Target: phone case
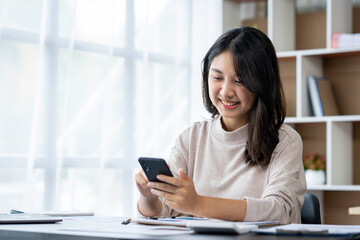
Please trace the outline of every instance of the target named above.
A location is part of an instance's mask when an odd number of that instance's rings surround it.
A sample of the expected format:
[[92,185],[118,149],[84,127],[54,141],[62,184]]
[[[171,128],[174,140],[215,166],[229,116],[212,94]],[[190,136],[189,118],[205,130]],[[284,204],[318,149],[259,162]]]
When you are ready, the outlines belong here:
[[173,176],[167,164],[164,159],[158,158],[157,158],[140,157],[138,160],[149,181],[156,182],[163,182],[156,178],[157,175],[161,174],[169,176]]

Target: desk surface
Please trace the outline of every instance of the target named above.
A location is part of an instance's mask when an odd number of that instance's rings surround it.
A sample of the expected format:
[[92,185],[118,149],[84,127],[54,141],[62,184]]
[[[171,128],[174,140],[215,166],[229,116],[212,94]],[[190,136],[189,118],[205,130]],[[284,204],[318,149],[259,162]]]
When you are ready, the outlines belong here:
[[[151,236],[141,233],[143,230],[138,233],[124,233],[120,231],[114,232],[110,232],[92,231],[91,228],[100,224],[104,224],[104,222],[93,221],[88,219],[85,221],[77,219],[64,219],[63,223],[47,224],[8,224],[0,225],[0,239],[18,240],[23,239],[31,240],[38,239],[45,239],[58,240],[62,239],[81,240],[103,240],[126,239],[158,239],[181,240],[187,239],[192,240],[218,239],[233,240],[263,239],[272,240],[299,239],[300,237],[296,236],[292,237],[288,236],[274,236],[250,234],[236,235],[215,235],[193,234],[185,234],[173,236]],[[308,240],[331,239],[337,240],[345,238],[304,237],[300,238]],[[73,229],[69,230],[68,226],[77,226]],[[111,226],[114,222],[109,223]],[[124,227],[132,225],[124,225]],[[85,227],[81,230],[81,226]],[[147,226],[142,226],[146,228]]]

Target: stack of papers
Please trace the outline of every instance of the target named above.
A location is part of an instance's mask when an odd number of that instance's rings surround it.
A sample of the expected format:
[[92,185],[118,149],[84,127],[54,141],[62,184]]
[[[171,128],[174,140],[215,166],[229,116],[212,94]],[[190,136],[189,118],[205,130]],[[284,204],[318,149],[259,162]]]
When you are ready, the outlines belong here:
[[64,219],[60,229],[61,231],[101,233],[112,234],[119,234],[123,240],[124,238],[132,239],[136,236],[144,236],[140,239],[142,239],[146,236],[169,236],[189,234],[194,233],[191,229],[184,227],[164,226],[148,225],[138,224],[130,222],[130,223],[125,225],[122,223],[129,218],[117,217],[83,217],[79,218]]
[[271,221],[249,222],[242,222],[224,221],[215,219],[199,218],[179,217],[177,218],[161,218],[157,219],[139,218],[132,219],[131,222],[135,223],[151,225],[175,226],[180,227],[186,227],[191,229],[198,233],[216,233],[237,234],[241,234],[246,233],[258,228],[258,226],[264,226],[275,225],[279,223],[276,221]]
[[182,218],[161,218],[157,219],[145,218],[134,218],[130,220],[132,221],[131,222],[140,224],[153,225],[173,226],[182,227],[186,227],[186,220]]
[[290,225],[285,225],[274,227],[262,229],[257,229],[252,232],[255,232],[261,234],[287,235],[298,235],[319,236],[333,236],[348,237],[352,237],[360,234],[360,225],[342,225],[310,224],[288,224]]
[[257,225],[245,224],[240,223],[242,222],[221,221],[217,221],[213,220],[203,221],[196,220],[194,221],[188,221],[187,223],[187,227],[191,228],[193,230],[198,233],[214,233],[221,234],[219,233],[226,234],[242,234],[250,232],[250,231],[258,228],[258,226]]

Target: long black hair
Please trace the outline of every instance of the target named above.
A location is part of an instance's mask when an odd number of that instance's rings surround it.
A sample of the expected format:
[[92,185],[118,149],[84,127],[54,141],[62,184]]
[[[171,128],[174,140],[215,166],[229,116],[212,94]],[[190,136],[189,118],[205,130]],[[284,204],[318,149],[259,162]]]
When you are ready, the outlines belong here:
[[220,114],[210,100],[208,80],[210,66],[214,58],[225,51],[229,50],[233,56],[234,68],[238,78],[247,89],[255,95],[255,102],[249,114],[249,118],[248,139],[246,148],[246,162],[251,165],[258,165],[265,166],[270,162],[271,156],[275,148],[279,141],[279,130],[285,119],[285,100],[279,74],[278,62],[275,50],[269,38],[263,33],[256,29],[248,27],[242,27],[229,30],[220,36],[209,50],[203,59],[202,72],[203,83],[202,90],[204,107],[211,113],[213,118]]

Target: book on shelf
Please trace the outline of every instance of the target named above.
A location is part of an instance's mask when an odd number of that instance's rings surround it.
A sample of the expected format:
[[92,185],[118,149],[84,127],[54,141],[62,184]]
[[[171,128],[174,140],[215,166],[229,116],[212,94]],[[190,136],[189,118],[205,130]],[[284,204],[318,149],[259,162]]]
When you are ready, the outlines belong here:
[[360,47],[360,33],[332,33],[331,38],[331,47],[336,49],[339,48],[349,48]]
[[356,206],[358,207],[350,207],[348,211],[349,215],[360,215],[360,206]]
[[322,116],[335,115],[339,115],[339,111],[334,94],[331,83],[330,81],[323,77],[309,76],[308,79],[308,89],[310,101],[312,108],[314,116]]

